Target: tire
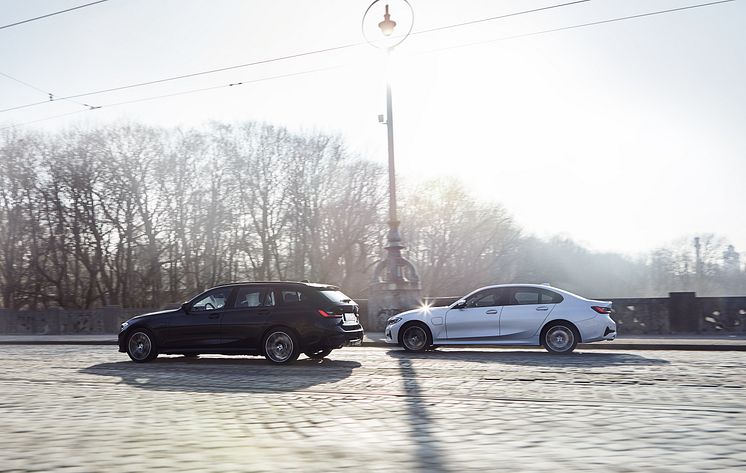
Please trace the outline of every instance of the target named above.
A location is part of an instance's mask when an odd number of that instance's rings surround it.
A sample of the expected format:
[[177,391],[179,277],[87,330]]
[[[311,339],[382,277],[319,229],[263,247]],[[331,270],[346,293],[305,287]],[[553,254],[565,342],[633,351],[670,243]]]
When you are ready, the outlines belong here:
[[333,349],[329,348],[325,348],[327,349],[321,349],[314,351],[309,351],[304,353],[308,358],[321,360],[326,357],[331,353]]
[[404,326],[401,333],[400,338],[401,345],[406,351],[413,352],[425,352],[432,344],[432,336],[428,327],[420,323],[413,323]]
[[135,329],[127,336],[127,353],[133,362],[142,363],[151,361],[158,356],[157,347],[153,335],[149,331],[142,329]]
[[278,327],[268,331],[263,340],[262,346],[264,356],[271,362],[277,364],[288,364],[293,362],[299,357],[300,351],[300,345],[298,338],[292,330],[282,327]]
[[580,337],[576,327],[572,324],[568,322],[559,321],[557,322],[552,322],[543,329],[541,335],[541,344],[549,353],[563,355],[572,353],[576,347]]

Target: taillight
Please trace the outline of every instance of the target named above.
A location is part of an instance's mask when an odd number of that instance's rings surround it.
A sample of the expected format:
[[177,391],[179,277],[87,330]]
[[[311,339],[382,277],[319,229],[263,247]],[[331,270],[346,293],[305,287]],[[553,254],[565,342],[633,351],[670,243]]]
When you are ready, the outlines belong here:
[[336,314],[330,313],[326,311],[319,309],[318,312],[320,315],[326,318],[341,318],[342,316],[342,314]]
[[595,311],[600,314],[610,314],[612,311],[611,307],[593,306],[590,307]]

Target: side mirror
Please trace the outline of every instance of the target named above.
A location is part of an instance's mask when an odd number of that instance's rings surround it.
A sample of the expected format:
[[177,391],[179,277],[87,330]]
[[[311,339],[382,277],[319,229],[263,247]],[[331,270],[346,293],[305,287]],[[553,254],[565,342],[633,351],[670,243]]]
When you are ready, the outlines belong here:
[[188,314],[189,312],[189,304],[188,302],[184,302],[181,306],[181,308],[184,312]]
[[462,309],[466,307],[466,301],[465,299],[461,299],[454,303],[452,307],[454,309]]

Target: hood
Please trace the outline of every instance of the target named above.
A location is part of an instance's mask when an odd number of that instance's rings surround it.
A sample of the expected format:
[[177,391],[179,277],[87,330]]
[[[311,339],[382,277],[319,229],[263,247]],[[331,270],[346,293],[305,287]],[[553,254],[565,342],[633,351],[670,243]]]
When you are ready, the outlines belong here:
[[421,320],[433,317],[443,317],[450,307],[446,306],[444,307],[439,307],[419,308],[403,312],[394,316],[396,317],[400,317],[412,320],[416,319]]
[[176,309],[171,309],[152,312],[138,315],[127,320],[128,322],[131,321],[147,317],[178,312],[182,309],[178,308]]

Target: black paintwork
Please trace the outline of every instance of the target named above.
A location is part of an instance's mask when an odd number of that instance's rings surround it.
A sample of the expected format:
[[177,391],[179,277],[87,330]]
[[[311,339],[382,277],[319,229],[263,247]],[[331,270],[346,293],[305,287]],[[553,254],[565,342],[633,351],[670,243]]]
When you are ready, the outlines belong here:
[[[306,283],[284,282],[253,282],[230,284],[216,287],[230,289],[230,295],[224,307],[211,310],[194,310],[193,305],[215,288],[210,289],[198,295],[178,309],[155,312],[137,316],[127,321],[127,327],[119,333],[119,352],[126,352],[127,338],[136,330],[146,330],[152,334],[157,351],[162,354],[236,354],[263,355],[262,343],[264,337],[271,328],[284,327],[292,329],[298,337],[302,352],[341,347],[355,341],[362,341],[363,329],[359,324],[344,325],[342,317],[323,317],[318,310],[331,314],[358,313],[358,305],[353,301],[343,304],[334,303],[322,295],[322,290],[340,290],[333,286]],[[242,287],[263,288],[274,293],[274,305],[257,307],[235,307],[237,293]],[[285,302],[281,296],[283,291],[301,291],[305,300]]]

